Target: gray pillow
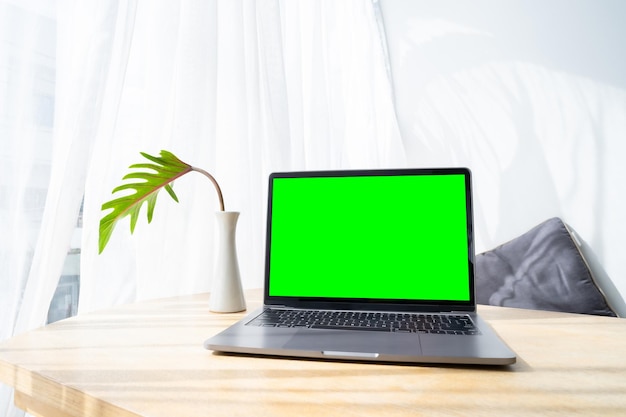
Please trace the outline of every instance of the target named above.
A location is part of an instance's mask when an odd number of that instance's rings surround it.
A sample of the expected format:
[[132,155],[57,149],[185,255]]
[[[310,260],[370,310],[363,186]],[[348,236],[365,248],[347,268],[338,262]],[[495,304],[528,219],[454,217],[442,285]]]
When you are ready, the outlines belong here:
[[481,304],[544,310],[612,316],[616,316],[615,312],[610,308],[604,296],[595,283],[586,262],[564,223],[558,218],[552,218],[537,226],[519,237],[492,250],[476,256],[475,271],[476,294],[477,302]]

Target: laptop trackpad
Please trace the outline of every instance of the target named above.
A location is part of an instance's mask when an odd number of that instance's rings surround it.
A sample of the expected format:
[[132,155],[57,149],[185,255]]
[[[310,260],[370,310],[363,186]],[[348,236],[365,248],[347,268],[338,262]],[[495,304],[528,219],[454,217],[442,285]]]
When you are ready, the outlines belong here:
[[418,335],[413,334],[342,330],[319,330],[308,329],[300,330],[285,344],[284,349],[324,352],[330,356],[350,356],[349,353],[355,353],[357,357],[371,356],[376,357],[384,354],[417,355],[422,354]]

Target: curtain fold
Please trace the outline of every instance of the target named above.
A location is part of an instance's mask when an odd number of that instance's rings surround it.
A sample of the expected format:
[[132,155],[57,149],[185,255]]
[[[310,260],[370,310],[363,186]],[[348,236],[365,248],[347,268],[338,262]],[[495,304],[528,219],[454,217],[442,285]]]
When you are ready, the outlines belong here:
[[[91,157],[92,146],[99,131],[103,97],[107,79],[114,73],[111,66],[113,40],[118,32],[118,14],[129,11],[123,6],[120,11],[116,2],[95,1],[91,2],[77,1],[73,2],[59,2],[57,20],[57,66],[54,130],[50,179],[42,222],[22,302],[25,308],[20,309],[14,331],[19,333],[45,324],[47,311],[58,282],[69,247],[83,197],[87,170]],[[84,37],[75,38],[77,27],[87,31]]]

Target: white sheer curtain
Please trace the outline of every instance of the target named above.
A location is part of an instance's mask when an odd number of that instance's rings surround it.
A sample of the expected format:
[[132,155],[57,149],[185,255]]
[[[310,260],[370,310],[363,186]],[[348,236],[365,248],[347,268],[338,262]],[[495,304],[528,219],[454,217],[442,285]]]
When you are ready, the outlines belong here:
[[[406,164],[393,110],[383,42],[377,22],[376,3],[369,0],[325,1],[180,0],[174,1],[61,0],[0,2],[0,48],[2,71],[0,103],[0,174],[0,275],[1,340],[45,323],[47,310],[59,277],[84,192],[80,312],[140,299],[209,290],[213,259],[213,212],[217,207],[215,194],[205,177],[189,175],[176,183],[179,205],[162,195],[151,226],[142,217],[132,238],[126,221],[120,223],[103,255],[96,255],[100,207],[142,150],[154,154],[168,148],[186,161],[214,173],[224,189],[227,209],[241,211],[238,234],[239,259],[245,287],[261,286],[267,175],[274,170],[402,166]],[[23,414],[12,406],[10,391],[2,385],[0,408],[8,416]],[[46,102],[50,108],[50,121],[41,115]],[[42,42],[51,52],[41,57]]]
[[[286,169],[397,166],[405,163],[394,119],[382,41],[375,18],[374,4],[366,0],[344,2],[322,1],[221,1],[137,2],[61,0],[57,2],[1,2],[4,67],[2,129],[2,206],[3,318],[2,337],[42,324],[65,254],[82,195],[87,172],[84,249],[84,306],[88,309],[130,299],[207,289],[210,281],[214,195],[204,178],[189,178],[176,185],[183,201],[179,206],[167,201],[160,203],[153,227],[141,222],[136,236],[131,239],[121,224],[104,256],[96,256],[95,244],[101,203],[141,150],[157,153],[160,148],[169,148],[188,161],[213,171],[223,184],[229,209],[243,211],[240,238],[245,284],[260,285],[266,176],[271,170]],[[35,59],[43,42],[48,42],[50,90],[53,119],[43,127],[32,122],[42,112],[36,84],[46,77],[34,73],[48,67]],[[43,171],[43,196],[38,217],[27,206],[34,170]],[[101,286],[110,296],[97,298]]]
[[[68,1],[41,3],[1,3],[2,55],[5,60],[2,109],[1,255],[2,339],[44,323],[47,309],[61,270],[88,175],[85,200],[81,309],[88,310],[134,299],[208,290],[212,265],[212,213],[216,203],[210,187],[203,178],[187,178],[176,185],[182,204],[162,201],[150,228],[141,221],[134,239],[121,223],[105,254],[96,256],[97,229],[101,205],[130,163],[136,161],[140,150],[156,153],[162,148],[170,149],[189,162],[213,171],[223,185],[228,209],[241,211],[239,246],[244,282],[249,286],[261,285],[265,177],[270,170],[402,164],[402,151],[395,128],[380,40],[369,1],[335,2],[171,1],[156,2]],[[54,105],[54,120],[42,127],[35,124],[42,102],[36,100],[42,63],[32,58],[40,52],[42,39],[55,42],[57,47],[50,46]],[[23,414],[11,405],[11,393],[3,386],[0,407],[9,415]],[[45,184],[36,184],[42,204],[32,203],[33,177]],[[46,26],[54,38],[41,33]]]
[[239,261],[245,287],[262,286],[266,178],[270,171],[320,168],[404,166],[404,153],[396,126],[382,44],[373,3],[367,0],[337,1],[193,1],[140,3],[135,12],[131,42],[128,54],[113,55],[124,69],[121,92],[105,92],[105,104],[86,187],[80,309],[84,311],[132,300],[209,290],[213,265],[213,214],[218,205],[210,183],[201,176],[187,176],[175,183],[180,205],[162,195],[151,224],[141,217],[132,237],[126,220],[119,223],[103,255],[97,255],[97,224],[101,214],[100,207],[130,165],[140,160],[139,150],[155,154],[168,148],[188,163],[212,171],[224,189],[227,210],[241,211],[238,232]]

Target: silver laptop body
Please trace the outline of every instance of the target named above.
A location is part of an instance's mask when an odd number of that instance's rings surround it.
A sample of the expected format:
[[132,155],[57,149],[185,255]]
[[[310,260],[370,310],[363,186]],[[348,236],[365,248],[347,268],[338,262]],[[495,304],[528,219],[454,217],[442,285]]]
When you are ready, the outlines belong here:
[[515,363],[515,355],[477,314],[474,291],[474,249],[471,174],[467,168],[317,171],[272,173],[269,177],[264,298],[264,305],[227,329],[205,341],[204,347],[219,352],[342,360],[418,363],[503,365]]

